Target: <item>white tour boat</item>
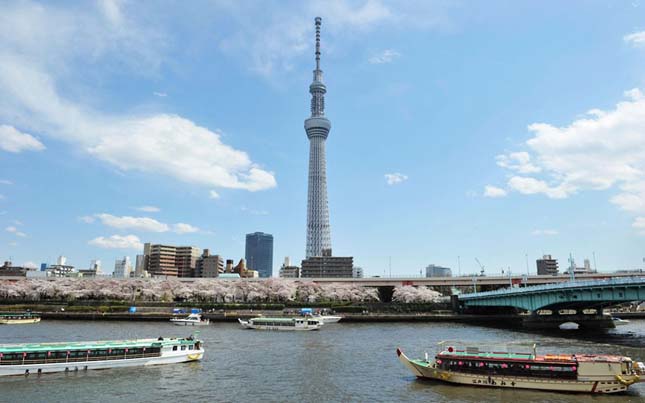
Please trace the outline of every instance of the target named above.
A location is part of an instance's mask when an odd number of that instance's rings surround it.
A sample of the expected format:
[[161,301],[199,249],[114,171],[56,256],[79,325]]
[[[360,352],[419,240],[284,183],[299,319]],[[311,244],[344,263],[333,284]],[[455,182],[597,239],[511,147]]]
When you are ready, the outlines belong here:
[[174,324],[180,326],[201,326],[208,325],[211,320],[202,318],[201,314],[195,313],[191,313],[188,317],[182,318],[173,318],[169,320]]
[[18,344],[0,344],[0,376],[13,375],[33,375],[52,372],[67,372],[83,370],[102,369],[177,363],[201,360],[204,354],[203,342],[192,337],[186,338],[171,338],[145,339],[118,341],[107,341],[40,343]]
[[319,330],[324,323],[314,318],[308,317],[286,318],[278,318],[258,317],[256,318],[252,318],[246,321],[238,318],[239,323],[246,329],[267,330],[292,331],[298,331]]
[[628,357],[621,356],[578,354],[537,355],[535,345],[523,352],[504,352],[503,348],[495,348],[481,351],[479,347],[457,347],[451,345],[444,347],[433,359],[429,359],[427,353],[423,359],[410,359],[398,348],[397,353],[400,360],[413,374],[420,378],[434,379],[451,383],[475,386],[541,390],[561,392],[604,393],[613,393],[624,392],[632,384],[641,381],[641,377],[645,375],[645,364],[638,362],[634,362]]
[[341,316],[327,315],[313,315],[309,317],[320,321],[324,324],[328,324],[335,323],[339,322],[342,318]]

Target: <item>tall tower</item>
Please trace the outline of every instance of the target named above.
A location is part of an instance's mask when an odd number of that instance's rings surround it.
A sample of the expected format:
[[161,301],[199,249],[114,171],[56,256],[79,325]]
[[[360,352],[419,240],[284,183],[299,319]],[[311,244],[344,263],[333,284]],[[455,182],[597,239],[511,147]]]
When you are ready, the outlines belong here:
[[331,253],[331,242],[326,174],[325,142],[331,127],[331,123],[324,115],[324,96],[326,92],[326,87],[323,83],[323,73],[320,69],[320,36],[321,18],[316,16],[315,21],[316,34],[315,51],[316,68],[313,72],[313,81],[309,87],[311,95],[311,117],[305,120],[304,125],[310,144],[308,182],[307,231],[306,257],[319,256]]

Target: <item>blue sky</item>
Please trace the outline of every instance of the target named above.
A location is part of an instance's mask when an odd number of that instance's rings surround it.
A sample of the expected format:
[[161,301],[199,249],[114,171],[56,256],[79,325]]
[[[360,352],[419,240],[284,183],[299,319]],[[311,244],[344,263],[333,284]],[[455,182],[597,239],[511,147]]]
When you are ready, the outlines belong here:
[[327,86],[326,113],[333,126],[327,142],[328,184],[334,255],[352,255],[368,275],[386,275],[390,256],[393,275],[415,275],[430,262],[454,268],[460,255],[462,274],[477,271],[476,256],[491,274],[510,267],[513,272],[526,273],[526,255],[533,273],[537,256],[552,253],[565,265],[570,252],[580,264],[595,253],[598,270],[641,268],[645,251],[645,95],[645,3],[597,1],[547,2],[394,2],[373,0],[320,2],[254,1],[139,2],[129,1],[70,2],[0,1],[0,256],[17,264],[51,262],[61,253],[80,269],[97,257],[110,272],[116,258],[139,253],[143,242],[195,245],[237,260],[244,255],[244,234],[260,230],[275,235],[274,272],[286,255],[297,261],[304,258],[308,145],[302,122],[309,114],[308,88],[313,67],[313,17],[322,16],[322,65]]

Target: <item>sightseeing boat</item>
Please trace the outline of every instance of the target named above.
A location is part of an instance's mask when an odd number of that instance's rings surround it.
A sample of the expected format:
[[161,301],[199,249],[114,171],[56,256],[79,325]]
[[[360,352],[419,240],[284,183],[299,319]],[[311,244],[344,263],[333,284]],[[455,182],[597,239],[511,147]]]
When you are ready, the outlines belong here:
[[177,363],[201,360],[204,354],[203,342],[192,337],[185,338],[167,338],[114,341],[68,342],[23,344],[0,344],[0,376],[13,375],[28,375],[52,372],[66,372],[83,370],[102,369]]
[[190,315],[184,318],[173,318],[169,320],[174,324],[180,326],[201,326],[208,325],[211,320],[202,318],[202,315],[197,313],[191,313]]
[[30,312],[17,312],[15,313],[0,313],[0,324],[31,324],[40,322],[41,318],[39,314],[34,313]]
[[316,319],[304,317],[305,318],[278,318],[259,317],[255,318],[252,318],[246,321],[238,318],[239,323],[246,329],[267,330],[290,331],[300,331],[319,330],[323,324],[322,322]]
[[342,318],[341,316],[329,315],[312,315],[311,318],[321,321],[321,323],[326,324],[336,323],[340,321]]
[[645,375],[645,364],[638,362],[633,362],[631,358],[620,356],[579,354],[537,355],[535,345],[523,352],[501,352],[497,349],[483,351],[478,347],[457,347],[453,344],[444,347],[431,361],[426,353],[424,359],[410,359],[398,348],[397,356],[413,374],[420,378],[433,379],[452,383],[478,386],[531,389],[564,392],[609,393],[625,392],[631,384],[641,381],[641,377]]

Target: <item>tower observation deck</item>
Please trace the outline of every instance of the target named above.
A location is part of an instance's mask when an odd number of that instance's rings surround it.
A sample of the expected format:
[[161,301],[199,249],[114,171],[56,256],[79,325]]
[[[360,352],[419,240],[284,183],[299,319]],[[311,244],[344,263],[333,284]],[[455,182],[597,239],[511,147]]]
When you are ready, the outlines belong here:
[[304,125],[310,144],[308,180],[307,226],[306,258],[331,254],[331,233],[329,219],[326,172],[326,162],[325,143],[332,125],[324,114],[324,97],[327,89],[323,81],[323,73],[320,69],[320,36],[321,18],[316,16],[315,21],[316,34],[315,51],[316,68],[313,72],[313,80],[309,87],[309,91],[311,95],[311,116],[305,120]]

